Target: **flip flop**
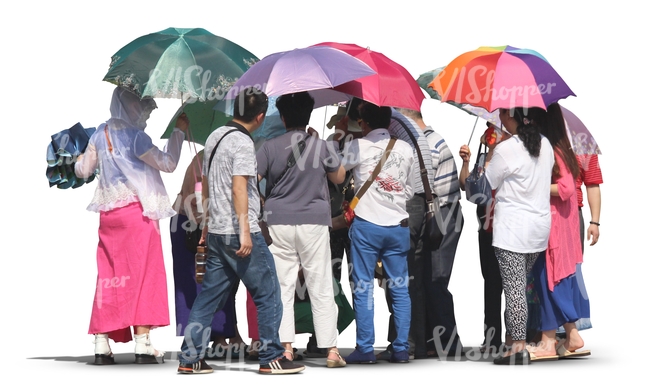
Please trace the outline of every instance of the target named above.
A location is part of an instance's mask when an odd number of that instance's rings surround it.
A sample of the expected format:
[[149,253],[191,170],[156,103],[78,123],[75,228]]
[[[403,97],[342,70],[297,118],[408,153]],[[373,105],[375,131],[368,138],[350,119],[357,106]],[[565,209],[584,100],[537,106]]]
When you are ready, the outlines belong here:
[[583,357],[591,355],[591,354],[590,350],[574,351],[568,351],[565,347],[564,345],[560,345],[557,349],[557,353],[559,357],[559,358],[563,359],[570,358],[574,358]]

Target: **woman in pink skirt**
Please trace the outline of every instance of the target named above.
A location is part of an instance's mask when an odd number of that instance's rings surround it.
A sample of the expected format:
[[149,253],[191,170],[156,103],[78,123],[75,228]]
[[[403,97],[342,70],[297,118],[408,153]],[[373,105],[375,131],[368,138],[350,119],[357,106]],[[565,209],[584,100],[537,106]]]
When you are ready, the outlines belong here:
[[144,130],[148,119],[156,104],[152,98],[143,99],[121,86],[114,90],[110,110],[112,118],[99,126],[91,138],[85,152],[75,164],[75,174],[81,178],[87,178],[98,170],[100,179],[93,198],[87,209],[100,213],[99,240],[97,252],[98,273],[89,331],[95,335],[95,364],[102,365],[115,363],[108,341],[109,337],[116,342],[128,342],[132,340],[131,327],[135,336],[135,363],[162,363],[164,353],[150,345],[149,332],[152,328],[169,325],[169,315],[166,279],[159,225],[159,220],[175,215],[159,172],[172,172],[176,168],[189,122],[184,114],[180,116],[164,150],[158,149]]

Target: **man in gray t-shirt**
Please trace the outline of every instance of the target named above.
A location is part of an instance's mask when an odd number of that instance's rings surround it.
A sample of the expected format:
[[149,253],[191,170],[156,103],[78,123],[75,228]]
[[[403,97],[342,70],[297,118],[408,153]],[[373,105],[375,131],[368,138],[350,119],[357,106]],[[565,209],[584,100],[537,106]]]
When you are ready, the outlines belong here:
[[257,308],[258,324],[261,346],[251,348],[259,352],[259,373],[270,374],[296,373],[304,370],[304,366],[297,365],[282,356],[283,351],[278,334],[282,311],[279,285],[273,257],[257,224],[260,202],[256,181],[256,169],[253,140],[250,135],[263,123],[269,100],[265,94],[254,88],[247,88],[238,95],[235,102],[234,120],[214,131],[207,140],[204,156],[203,177],[203,199],[209,201],[208,213],[204,220],[208,222],[202,236],[208,247],[206,271],[201,290],[192,306],[181,349],[178,372],[188,374],[209,373],[214,370],[203,359],[210,335],[209,331],[214,314],[225,305],[234,285],[238,285],[241,280],[249,291]]

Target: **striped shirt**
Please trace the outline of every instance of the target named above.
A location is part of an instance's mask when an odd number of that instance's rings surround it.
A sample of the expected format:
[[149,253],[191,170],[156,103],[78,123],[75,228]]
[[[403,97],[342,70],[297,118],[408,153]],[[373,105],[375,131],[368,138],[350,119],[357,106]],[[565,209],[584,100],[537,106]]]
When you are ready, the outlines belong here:
[[413,182],[414,192],[417,194],[424,194],[424,189],[420,173],[420,166],[417,152],[410,136],[409,131],[415,138],[422,154],[424,164],[427,169],[428,180],[433,193],[437,193],[433,186],[435,175],[432,162],[432,157],[425,152],[430,150],[430,146],[424,133],[416,123],[411,119],[407,117],[395,109],[392,109],[391,122],[388,128],[389,134],[408,143],[413,150],[413,155],[417,170],[413,171],[414,175]]
[[579,154],[577,157],[580,168],[580,175],[576,182],[578,205],[579,209],[583,207],[583,200],[582,183],[586,186],[599,185],[603,183],[602,174],[599,164],[598,155],[594,154]]
[[429,126],[424,129],[424,133],[430,147],[434,179],[432,183],[432,191],[438,195],[440,206],[442,206],[459,201],[461,196],[460,191],[457,169],[454,158],[444,139]]

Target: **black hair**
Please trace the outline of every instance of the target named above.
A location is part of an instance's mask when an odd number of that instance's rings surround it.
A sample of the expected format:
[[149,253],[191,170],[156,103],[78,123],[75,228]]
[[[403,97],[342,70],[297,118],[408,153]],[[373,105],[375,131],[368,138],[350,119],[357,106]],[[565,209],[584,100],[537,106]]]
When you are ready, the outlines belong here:
[[[564,118],[559,104],[555,103],[548,106],[547,111],[547,120],[545,126],[541,132],[549,141],[551,145],[560,156],[575,179],[579,178],[580,172],[580,167],[568,137]],[[555,175],[559,175],[559,168],[556,163],[553,170]]]
[[388,128],[390,124],[392,113],[392,109],[387,106],[378,106],[369,102],[363,102],[363,104],[359,106],[359,114],[362,120],[372,129],[384,128]]
[[360,119],[359,111],[359,107],[362,103],[366,102],[361,99],[354,97],[352,100],[348,101],[348,102],[346,106],[350,108],[349,109],[347,114],[350,120],[356,121]]
[[255,117],[261,113],[266,113],[268,106],[268,98],[265,93],[254,87],[248,87],[241,90],[237,96],[234,105],[234,119],[247,123],[251,122]]
[[281,117],[283,118],[286,128],[291,128],[306,127],[309,123],[310,117],[314,107],[314,100],[308,92],[299,92],[297,93],[287,94],[283,95],[276,100],[276,106]]
[[539,157],[541,146],[541,131],[545,123],[545,119],[546,113],[543,109],[534,107],[532,108],[526,108],[518,107],[511,110],[512,116],[518,124],[517,129],[517,133],[529,154],[533,157]]

